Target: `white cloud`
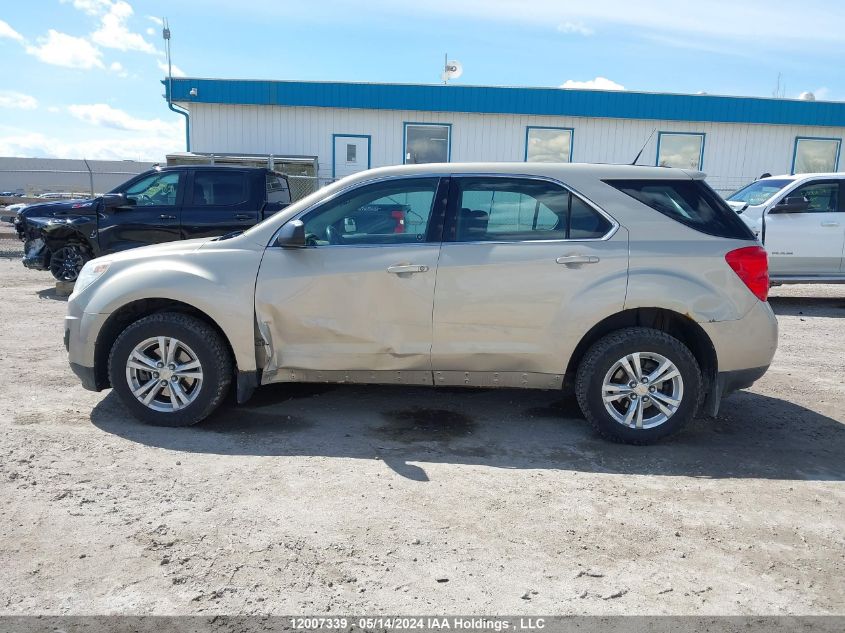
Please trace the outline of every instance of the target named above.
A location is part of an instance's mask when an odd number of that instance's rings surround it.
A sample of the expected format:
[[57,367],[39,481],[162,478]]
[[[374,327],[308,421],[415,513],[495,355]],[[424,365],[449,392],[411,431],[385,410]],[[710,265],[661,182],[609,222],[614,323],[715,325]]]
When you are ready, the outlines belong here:
[[148,14],[147,19],[153,22],[159,26],[163,26],[163,20],[160,18],[155,16],[149,15]]
[[[111,0],[72,0],[72,3],[75,8],[84,12],[90,15],[99,15],[104,12],[107,11],[111,4]],[[71,2],[71,0],[61,0],[62,3],[66,3]]]
[[14,29],[6,22],[4,20],[0,20],[0,39],[5,38],[11,39],[19,42],[23,42],[24,40],[23,36]]
[[594,35],[594,30],[586,26],[580,21],[573,22],[567,21],[558,25],[557,30],[560,32],[568,34],[576,34],[586,36]]
[[156,34],[156,30],[154,28],[150,27],[145,30],[147,35],[149,36],[153,36]]
[[115,73],[122,78],[128,77],[128,73],[124,67],[120,62],[114,61],[109,66],[109,70]]
[[53,113],[57,113],[61,111],[61,110],[59,107],[55,106],[50,106],[46,109],[50,112]]
[[181,125],[180,121],[167,122],[157,118],[153,119],[144,119],[135,117],[124,111],[105,104],[84,104],[68,106],[68,110],[72,116],[78,119],[97,126],[120,130],[140,132],[164,136],[172,135]]
[[[134,12],[130,4],[122,0],[118,0],[109,4],[107,11],[102,14],[100,26],[91,36],[93,42],[105,48],[111,48],[124,51],[131,50],[153,54],[158,52],[154,45],[147,41],[141,34],[131,32],[127,26],[127,22]],[[91,0],[76,0],[87,2]]]
[[[180,68],[174,64],[171,64],[171,72],[173,77],[183,77],[187,76],[185,72]],[[167,76],[168,66],[166,62],[158,59],[157,64],[160,70]]]
[[76,142],[69,142],[40,133],[24,132],[0,137],[0,155],[5,156],[49,157],[54,158],[82,158],[110,160],[138,159],[152,161],[163,161],[167,153],[184,150],[184,127],[180,132],[167,136],[150,136],[145,134],[123,135],[118,138],[94,138]]
[[[531,0],[529,11],[525,0],[418,0],[412,4],[391,0],[369,0],[368,9],[384,14],[387,20],[399,16],[448,16],[454,19],[492,20],[515,24],[529,24],[545,27],[566,23],[585,23],[598,30],[607,27],[621,28],[631,35],[645,35],[649,33],[664,33],[683,39],[694,35],[706,40],[743,44],[738,49],[751,46],[784,48],[789,43],[829,52],[832,45],[842,47],[842,25],[845,20],[845,3],[828,0],[804,0],[799,3],[782,0],[710,0],[706,2],[683,2],[679,4],[676,0],[651,0],[632,5],[631,0],[590,0],[586,2],[563,2],[559,0]],[[291,11],[287,4],[266,1],[261,8],[266,11]],[[765,37],[749,37],[751,25],[754,33],[765,33]],[[812,28],[796,28],[796,25],[812,25]]]
[[34,97],[18,92],[12,91],[0,90],[0,107],[6,108],[30,110],[38,108],[38,102]]
[[598,76],[594,79],[586,81],[568,80],[563,83],[560,87],[566,89],[585,89],[602,90],[621,91],[626,90],[624,86],[605,77]]
[[36,57],[43,62],[50,64],[69,68],[90,69],[95,67],[103,68],[102,56],[100,51],[87,40],[49,29],[47,37],[42,37],[37,40],[38,46],[26,45],[26,52]]

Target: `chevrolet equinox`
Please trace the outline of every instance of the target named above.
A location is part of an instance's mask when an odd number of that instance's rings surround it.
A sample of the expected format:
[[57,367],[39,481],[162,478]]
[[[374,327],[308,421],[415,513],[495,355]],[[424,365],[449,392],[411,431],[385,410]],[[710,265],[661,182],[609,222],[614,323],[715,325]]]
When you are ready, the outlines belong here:
[[767,256],[749,228],[704,181],[704,174],[669,168],[575,164],[486,163],[413,165],[375,169],[353,175],[316,192],[240,234],[143,247],[91,260],[84,266],[68,304],[65,336],[71,367],[88,390],[112,387],[133,415],[150,424],[182,427],[207,418],[233,387],[239,404],[247,400],[257,386],[279,382],[320,382],[549,389],[573,389],[585,417],[603,436],[616,441],[647,444],[674,432],[701,410],[714,415],[724,394],[749,386],[766,372],[777,346],[777,323],[766,300],[769,286]]

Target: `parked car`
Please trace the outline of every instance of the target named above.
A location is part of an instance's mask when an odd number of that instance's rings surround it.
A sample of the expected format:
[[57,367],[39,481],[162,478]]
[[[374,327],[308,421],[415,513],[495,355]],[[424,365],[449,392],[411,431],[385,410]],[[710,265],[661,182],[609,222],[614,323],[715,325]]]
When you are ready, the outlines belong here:
[[799,283],[845,283],[845,173],[814,173],[767,177],[751,183],[727,198],[728,203],[752,229],[764,245],[769,254],[772,282],[780,284]]
[[[71,367],[88,390],[114,389],[132,414],[149,423],[168,426],[191,425],[211,414],[234,384],[238,402],[246,401],[258,385],[281,382],[338,382],[558,389],[571,386],[587,419],[607,438],[645,444],[677,430],[701,409],[715,413],[724,394],[750,385],[766,372],[776,348],[777,324],[769,304],[766,254],[746,225],[703,180],[703,174],[664,168],[604,165],[487,163],[483,164],[430,164],[376,169],[350,176],[308,196],[240,235],[231,238],[199,239],[139,249],[95,259],[85,265],[69,300],[65,335]],[[419,219],[403,232],[379,222],[366,230],[359,218],[375,205],[399,206]]]
[[0,221],[10,223],[14,223],[15,220],[18,214],[28,204],[22,203],[16,203],[0,208]]
[[23,263],[26,267],[49,271],[59,280],[74,281],[85,262],[93,258],[141,246],[184,239],[217,236],[246,229],[286,207],[292,201],[286,176],[261,168],[202,165],[159,168],[140,174],[109,193],[97,198],[30,205],[18,213],[16,224],[18,235],[25,243]]

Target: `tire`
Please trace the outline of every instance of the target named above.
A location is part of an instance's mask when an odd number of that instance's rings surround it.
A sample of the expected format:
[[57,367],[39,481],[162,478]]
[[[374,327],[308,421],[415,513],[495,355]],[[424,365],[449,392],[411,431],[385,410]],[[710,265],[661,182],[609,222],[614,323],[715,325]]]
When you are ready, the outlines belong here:
[[50,253],[49,268],[51,273],[57,281],[75,282],[84,264],[92,258],[89,250],[84,246],[77,244],[69,244]]
[[[577,371],[575,390],[579,405],[586,418],[603,437],[615,442],[634,444],[649,444],[675,433],[696,415],[702,403],[704,392],[702,375],[698,363],[691,352],[682,342],[662,331],[643,327],[633,327],[620,330],[607,335],[591,346],[581,361]],[[639,379],[633,379],[630,373],[637,373],[635,359],[639,359]],[[658,382],[651,385],[648,377],[652,377]],[[606,407],[605,397],[612,400]],[[666,368],[659,374],[660,367]]]
[[[174,427],[194,425],[207,417],[220,405],[232,383],[233,363],[226,343],[214,328],[197,318],[182,313],[164,312],[145,317],[131,324],[118,337],[109,354],[108,369],[112,386],[124,404],[136,418],[152,425]],[[166,350],[164,356],[172,355],[172,362],[166,365],[168,358],[162,358],[161,349]],[[137,398],[132,390],[142,390]],[[138,398],[150,399],[146,405]],[[140,349],[139,356],[134,354]]]

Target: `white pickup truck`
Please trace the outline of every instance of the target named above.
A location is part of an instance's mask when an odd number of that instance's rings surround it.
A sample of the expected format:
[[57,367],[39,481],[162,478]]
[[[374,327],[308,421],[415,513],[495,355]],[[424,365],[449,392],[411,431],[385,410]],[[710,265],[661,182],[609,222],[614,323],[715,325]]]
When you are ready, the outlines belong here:
[[845,283],[845,173],[811,173],[761,178],[729,196],[726,201],[752,229],[764,245],[769,255],[771,283],[775,284],[796,283]]

